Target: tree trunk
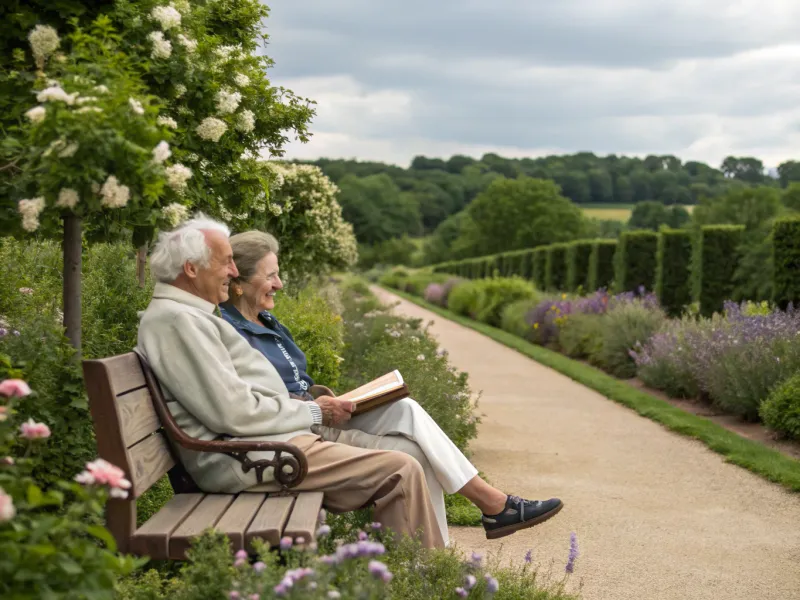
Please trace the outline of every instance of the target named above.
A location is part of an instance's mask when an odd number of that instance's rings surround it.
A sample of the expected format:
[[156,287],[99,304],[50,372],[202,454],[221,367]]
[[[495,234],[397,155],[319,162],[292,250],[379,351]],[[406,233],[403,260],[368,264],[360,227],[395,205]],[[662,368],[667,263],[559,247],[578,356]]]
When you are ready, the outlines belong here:
[[63,301],[64,323],[66,330],[66,335],[72,345],[77,351],[76,359],[80,361],[81,345],[81,286],[82,264],[82,224],[80,218],[72,214],[64,215],[63,258]]
[[137,269],[138,283],[140,288],[144,288],[146,284],[146,270],[147,250],[147,246],[146,244],[139,247],[137,253]]

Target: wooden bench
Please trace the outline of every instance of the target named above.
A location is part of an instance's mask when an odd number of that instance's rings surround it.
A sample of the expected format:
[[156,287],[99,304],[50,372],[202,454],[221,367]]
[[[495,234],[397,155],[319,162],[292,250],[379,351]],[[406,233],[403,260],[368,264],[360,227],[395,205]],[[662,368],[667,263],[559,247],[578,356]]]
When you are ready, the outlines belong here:
[[[307,474],[307,463],[304,454],[293,444],[275,442],[203,441],[187,436],[177,425],[167,407],[159,385],[151,370],[134,352],[109,358],[83,361],[83,369],[100,457],[121,468],[132,483],[128,499],[110,499],[107,506],[107,525],[118,545],[119,551],[159,559],[184,559],[192,539],[210,527],[227,534],[235,550],[252,550],[252,540],[259,538],[276,547],[282,537],[303,538],[307,545],[314,541],[323,495],[318,492],[289,493]],[[207,494],[200,491],[177,460],[168,440],[191,450],[225,453],[241,461],[244,472],[272,467],[282,491],[274,493]],[[175,494],[172,499],[141,526],[137,527],[136,500],[168,472]],[[258,451],[275,451],[273,460],[251,462],[244,453]]]

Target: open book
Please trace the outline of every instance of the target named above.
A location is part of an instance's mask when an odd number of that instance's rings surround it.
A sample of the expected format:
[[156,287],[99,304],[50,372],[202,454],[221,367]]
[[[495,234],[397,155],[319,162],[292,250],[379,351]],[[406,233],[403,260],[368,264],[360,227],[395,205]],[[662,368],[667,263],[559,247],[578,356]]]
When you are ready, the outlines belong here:
[[395,370],[345,394],[339,396],[337,398],[352,401],[355,405],[354,415],[362,414],[386,403],[395,401],[409,396],[409,391],[399,371]]

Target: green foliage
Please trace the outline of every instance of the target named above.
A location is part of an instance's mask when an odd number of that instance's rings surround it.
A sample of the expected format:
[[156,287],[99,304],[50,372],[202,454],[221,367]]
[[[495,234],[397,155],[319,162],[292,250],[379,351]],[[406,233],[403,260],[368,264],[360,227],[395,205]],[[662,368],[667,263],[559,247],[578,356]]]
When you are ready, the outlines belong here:
[[315,292],[312,287],[306,287],[295,296],[285,295],[279,298],[273,312],[282,324],[288,328],[298,346],[306,355],[309,375],[314,381],[334,389],[338,386],[340,375],[340,360],[344,345],[342,318],[328,299]]
[[796,374],[778,386],[760,406],[760,415],[766,425],[783,436],[796,440],[800,440],[800,374]]
[[664,323],[666,316],[660,309],[638,300],[618,304],[601,317],[602,323],[600,342],[591,348],[590,361],[617,378],[633,378],[636,374],[636,366],[630,352],[645,344]]
[[691,302],[691,265],[692,243],[691,232],[687,230],[664,229],[660,233],[658,243],[656,281],[655,291],[660,304],[670,317],[678,317]]
[[503,330],[525,338],[531,326],[525,320],[526,314],[536,305],[536,301],[532,299],[523,299],[506,305],[502,312],[500,326]]
[[773,226],[773,249],[774,271],[773,302],[783,310],[791,303],[796,307],[800,306],[800,219],[796,218],[776,220]]
[[545,284],[544,289],[551,291],[562,291],[566,288],[567,270],[567,244],[551,244],[547,249],[545,271]]
[[741,255],[740,247],[744,231],[744,226],[726,225],[702,227],[697,254],[696,273],[696,289],[695,296],[700,306],[700,313],[706,317],[722,310],[725,301],[732,298],[735,287],[734,277]]
[[448,298],[448,308],[458,314],[473,318],[477,318],[477,306],[479,305],[481,292],[480,288],[477,284],[479,280],[472,281],[463,283],[452,289]]
[[361,245],[359,248],[359,259],[358,263],[360,268],[367,269],[377,265],[401,265],[412,266],[412,256],[416,251],[416,246],[410,238],[405,236],[401,238],[394,238],[371,245]]
[[588,291],[595,291],[602,288],[608,289],[613,285],[615,264],[614,259],[618,244],[617,240],[596,240],[593,245],[589,264]]
[[566,290],[572,292],[578,291],[580,289],[587,292],[588,288],[590,271],[589,271],[591,255],[594,242],[590,240],[582,240],[569,243],[567,251],[567,267]]
[[657,231],[664,226],[675,229],[685,226],[690,220],[690,214],[683,206],[676,206],[666,207],[663,203],[654,201],[646,201],[636,204],[631,214],[628,224],[629,229],[647,229],[653,231]]
[[579,313],[568,316],[560,322],[558,329],[558,346],[563,353],[572,358],[583,359],[598,355],[600,351],[604,334],[606,330],[603,320],[603,316],[594,314],[583,314]]
[[619,243],[615,256],[615,288],[617,292],[638,291],[641,287],[652,292],[655,281],[658,234],[648,231],[633,231],[623,233],[620,237]]
[[548,249],[547,247],[538,247],[532,251],[531,268],[531,278],[535,286],[539,289],[546,289],[546,276]]
[[478,303],[474,310],[477,319],[493,326],[500,326],[503,312],[506,306],[521,300],[534,301],[537,297],[536,290],[530,282],[516,278],[504,278],[488,279],[469,283],[464,285],[474,285],[479,288]]

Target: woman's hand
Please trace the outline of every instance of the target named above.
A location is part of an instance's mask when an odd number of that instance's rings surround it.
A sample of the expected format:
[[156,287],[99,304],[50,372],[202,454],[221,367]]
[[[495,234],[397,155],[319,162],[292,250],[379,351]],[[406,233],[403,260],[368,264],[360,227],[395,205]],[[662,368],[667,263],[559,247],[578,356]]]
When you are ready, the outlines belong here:
[[313,401],[320,406],[323,417],[323,425],[330,426],[335,426],[346,422],[350,419],[356,406],[350,401],[344,400],[329,396],[320,396]]

